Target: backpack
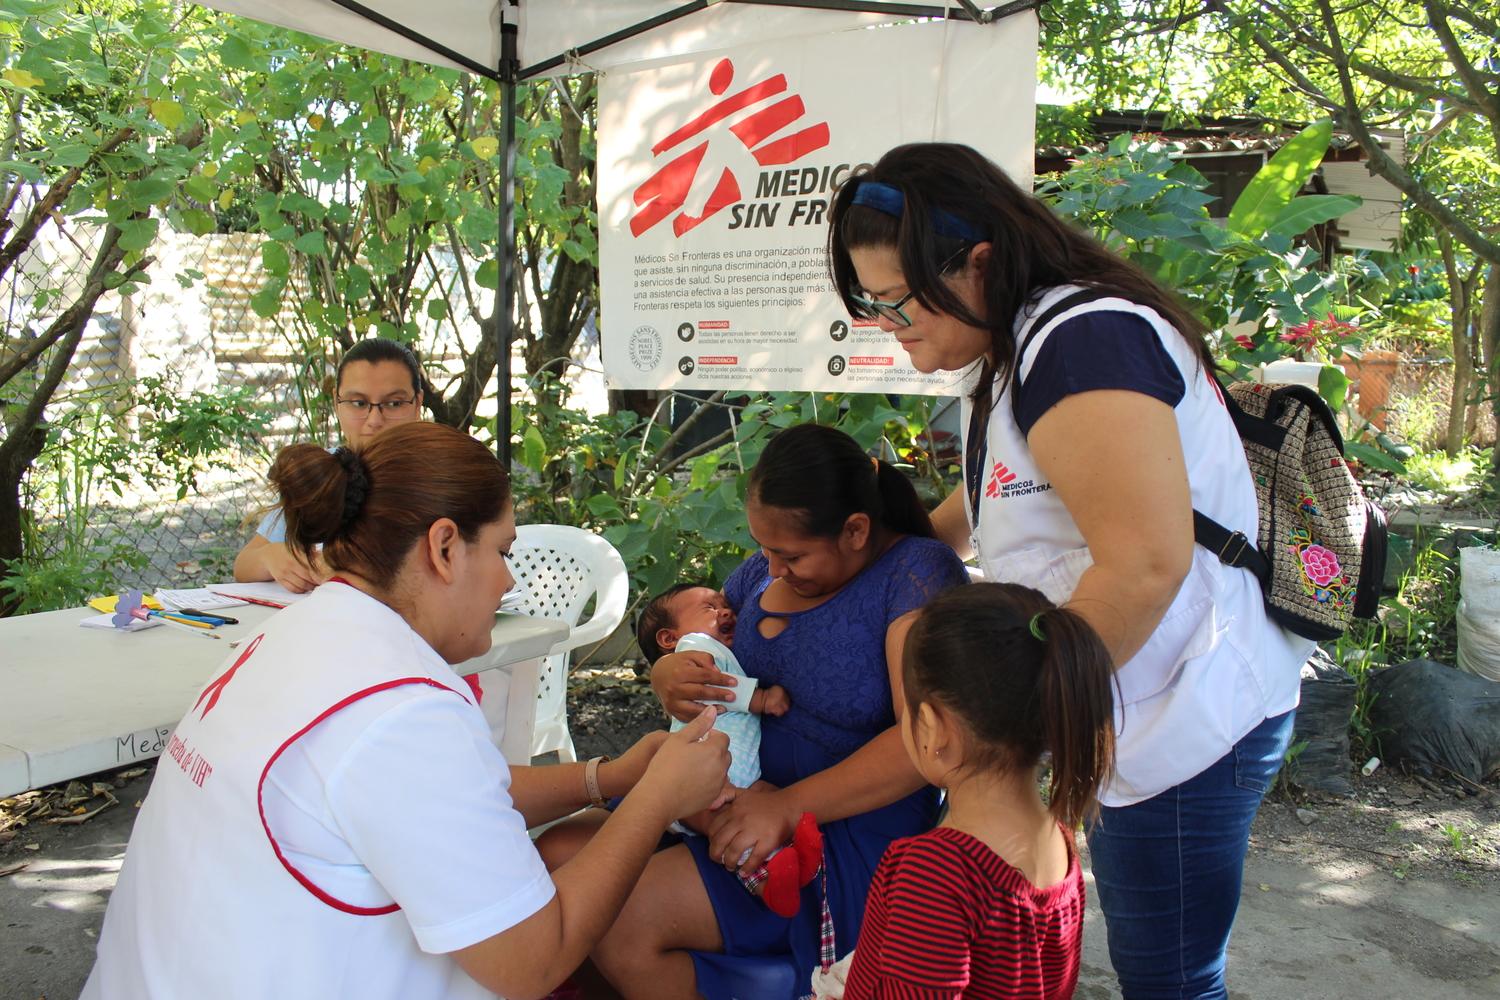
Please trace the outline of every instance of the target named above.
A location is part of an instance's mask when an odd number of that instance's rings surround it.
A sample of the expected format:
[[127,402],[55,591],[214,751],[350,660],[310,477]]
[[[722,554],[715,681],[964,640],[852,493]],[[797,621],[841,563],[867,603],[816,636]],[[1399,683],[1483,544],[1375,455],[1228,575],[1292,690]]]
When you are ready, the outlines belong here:
[[[1300,385],[1236,382],[1227,386],[1211,372],[1243,445],[1255,486],[1259,511],[1257,539],[1252,540],[1193,510],[1195,543],[1216,554],[1223,564],[1251,572],[1259,582],[1269,614],[1282,628],[1316,641],[1336,638],[1346,631],[1352,618],[1375,618],[1384,578],[1388,535],[1384,512],[1365,497],[1344,459],[1344,443],[1333,412],[1315,390]],[[1059,315],[1084,303],[1118,295],[1090,288],[1070,294],[1024,326],[1014,358],[1017,368],[1034,334],[1050,325]]]

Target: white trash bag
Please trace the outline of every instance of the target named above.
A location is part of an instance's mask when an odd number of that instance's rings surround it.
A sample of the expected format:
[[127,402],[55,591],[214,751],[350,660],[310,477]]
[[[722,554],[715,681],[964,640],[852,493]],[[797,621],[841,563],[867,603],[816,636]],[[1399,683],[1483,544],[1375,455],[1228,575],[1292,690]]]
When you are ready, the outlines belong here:
[[1457,609],[1457,660],[1459,668],[1489,680],[1500,682],[1500,548],[1470,547],[1459,551],[1460,597]]

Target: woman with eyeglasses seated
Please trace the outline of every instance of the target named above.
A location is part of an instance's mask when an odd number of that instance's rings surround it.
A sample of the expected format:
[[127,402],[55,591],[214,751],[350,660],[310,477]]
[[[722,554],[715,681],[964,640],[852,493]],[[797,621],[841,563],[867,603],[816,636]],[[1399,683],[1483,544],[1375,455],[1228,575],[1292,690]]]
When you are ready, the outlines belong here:
[[1299,667],[1312,646],[1268,620],[1257,578],[1194,543],[1194,511],[1257,538],[1257,496],[1241,443],[1213,375],[1215,365],[1201,323],[1152,277],[1060,219],[975,150],[962,145],[930,143],[897,147],[841,187],[831,204],[829,246],[833,283],[852,315],[872,319],[899,342],[919,371],[970,373],[972,394],[966,401],[965,484],[932,512],[935,533],[964,557],[973,554],[990,580],[1028,584],[1083,617],[1104,640],[1116,667],[1117,774],[1100,790],[1101,816],[1086,831],[1110,952],[1124,997],[1222,998],[1226,945],[1237,907],[1251,821],[1288,745],[1299,692]]
[[[336,413],[343,441],[355,448],[373,439],[383,429],[419,420],[423,396],[420,364],[408,346],[379,337],[360,341],[344,354],[337,368],[335,385]],[[295,593],[305,593],[329,576],[315,552],[300,556],[286,545],[284,518],[279,508],[266,513],[255,534],[235,557],[234,579],[241,582],[275,581]]]

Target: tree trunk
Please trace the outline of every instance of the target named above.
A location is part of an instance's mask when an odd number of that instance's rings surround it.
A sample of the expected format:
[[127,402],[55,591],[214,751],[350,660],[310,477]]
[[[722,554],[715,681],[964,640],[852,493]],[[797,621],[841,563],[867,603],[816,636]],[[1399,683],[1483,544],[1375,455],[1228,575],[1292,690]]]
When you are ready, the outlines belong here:
[[[1491,409],[1500,427],[1500,265],[1490,264],[1481,309],[1481,339],[1488,376],[1488,393]],[[1492,485],[1496,493],[1500,495],[1500,461],[1495,460],[1500,454],[1500,440],[1492,451],[1491,468]]]
[[1450,337],[1454,363],[1452,388],[1444,444],[1446,455],[1454,458],[1465,444],[1469,393],[1474,380],[1474,361],[1470,346],[1470,326],[1474,319],[1473,300],[1483,266],[1477,263],[1467,276],[1462,273],[1455,254],[1451,235],[1439,227],[1436,232],[1447,274],[1450,291]]

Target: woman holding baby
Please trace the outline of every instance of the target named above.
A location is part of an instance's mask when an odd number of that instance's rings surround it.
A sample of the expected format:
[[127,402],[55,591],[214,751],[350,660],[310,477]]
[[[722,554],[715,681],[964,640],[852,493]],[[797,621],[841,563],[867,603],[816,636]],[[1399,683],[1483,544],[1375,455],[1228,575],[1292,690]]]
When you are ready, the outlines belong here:
[[[745,517],[760,549],[730,575],[723,589],[737,617],[732,651],[749,675],[786,689],[791,706],[783,716],[761,716],[761,784],[719,809],[706,837],[692,838],[655,854],[617,921],[591,956],[598,969],[624,996],[670,998],[720,995],[717,967],[696,953],[784,957],[798,969],[798,986],[819,960],[822,879],[807,885],[796,917],[778,917],[741,885],[734,872],[758,868],[770,852],[788,842],[802,813],[813,813],[822,827],[828,898],[839,954],[849,951],[858,939],[870,878],[890,842],[929,829],[937,819],[938,792],[924,783],[902,748],[892,701],[891,670],[899,670],[904,615],[968,576],[950,547],[939,542],[912,486],[898,469],[869,458],[851,437],[831,428],[805,424],[780,433],[767,445],[750,477]],[[706,653],[664,655],[653,668],[652,683],[670,715],[686,719],[698,714],[698,701],[732,697],[733,678],[714,669]]]

